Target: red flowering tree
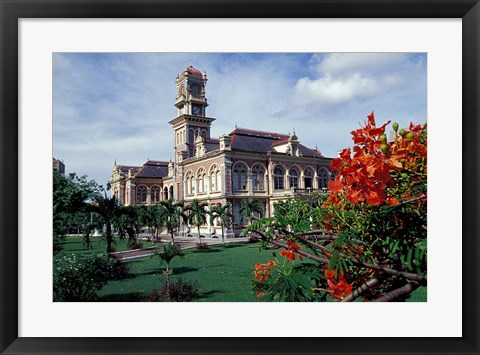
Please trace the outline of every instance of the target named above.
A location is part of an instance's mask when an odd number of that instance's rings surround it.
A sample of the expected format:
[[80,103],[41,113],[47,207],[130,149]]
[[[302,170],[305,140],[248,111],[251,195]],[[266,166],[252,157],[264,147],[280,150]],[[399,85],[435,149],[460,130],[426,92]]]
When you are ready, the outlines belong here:
[[307,203],[296,199],[276,205],[274,216],[255,223],[246,230],[261,239],[264,247],[272,244],[282,249],[278,254],[284,259],[272,261],[265,266],[260,265],[255,272],[254,288],[258,295],[274,300],[332,300],[351,301],[359,297],[366,301],[404,301],[418,286],[426,286],[427,276],[426,212],[427,208],[427,134],[426,125],[410,125],[408,129],[399,130],[398,124],[393,123],[394,137],[389,141],[384,131],[389,122],[377,127],[373,112],[363,127],[352,132],[354,147],[342,150],[338,158],[332,160],[331,167],[336,173],[335,180],[329,182],[329,195],[319,198],[317,205],[313,208]]

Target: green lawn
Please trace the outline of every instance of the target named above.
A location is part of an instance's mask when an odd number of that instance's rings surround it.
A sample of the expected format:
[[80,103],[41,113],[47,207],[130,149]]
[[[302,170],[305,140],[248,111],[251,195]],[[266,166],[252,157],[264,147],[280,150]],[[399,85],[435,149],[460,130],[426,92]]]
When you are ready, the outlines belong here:
[[[61,252],[72,252],[80,254],[105,253],[106,251],[106,243],[105,239],[98,237],[90,237],[92,249],[86,249],[83,244],[83,238],[80,236],[67,236],[62,243],[63,248]],[[114,242],[113,247],[118,251],[123,251],[128,250],[127,239],[122,239],[114,238]],[[142,241],[143,247],[148,247],[152,245],[152,242]],[[153,244],[159,244],[158,242]]]
[[[224,246],[211,247],[207,250],[186,252],[184,258],[176,258],[169,264],[173,271],[172,279],[181,278],[187,281],[196,283],[200,293],[200,297],[197,301],[221,302],[228,301],[246,302],[259,300],[251,289],[251,283],[253,276],[253,268],[256,262],[265,262],[270,258],[272,253],[264,251],[260,252],[258,246],[249,244],[236,245],[228,244]],[[104,301],[137,301],[142,299],[145,294],[155,289],[161,289],[166,277],[161,273],[166,265],[161,265],[159,257],[154,256],[129,261],[131,277],[121,281],[113,281],[108,283],[99,294]]]
[[[258,244],[241,244],[234,243],[221,246],[211,247],[207,250],[199,251],[195,250],[185,251],[184,258],[175,258],[170,264],[174,274],[171,279],[181,278],[187,281],[196,283],[200,293],[200,298],[196,301],[219,302],[255,302],[262,301],[262,298],[257,298],[251,288],[251,282],[253,278],[253,270],[255,263],[260,262],[265,263],[272,258],[272,251],[259,251]],[[146,294],[155,289],[160,290],[166,278],[162,273],[165,267],[158,256],[154,256],[127,261],[130,267],[128,279],[109,282],[99,293],[100,301],[117,301],[121,302],[142,301]],[[105,241],[92,238],[93,249],[88,250],[84,248],[80,237],[67,237],[64,244],[63,253],[75,252],[85,254],[105,252]],[[426,300],[426,288],[422,288],[415,291],[409,301],[416,302]],[[126,241],[116,241],[115,249],[120,250],[126,250]],[[144,243],[144,246],[148,246],[152,243]]]

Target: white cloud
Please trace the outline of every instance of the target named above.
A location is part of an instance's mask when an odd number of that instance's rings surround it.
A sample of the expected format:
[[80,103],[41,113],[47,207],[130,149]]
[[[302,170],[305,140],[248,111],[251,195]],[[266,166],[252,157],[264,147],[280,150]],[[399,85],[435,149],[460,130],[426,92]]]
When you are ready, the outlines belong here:
[[329,54],[315,54],[310,61],[313,77],[304,77],[298,80],[295,86],[294,104],[299,106],[311,104],[323,105],[326,110],[333,106],[342,105],[347,103],[351,104],[357,101],[362,102],[370,100],[375,100],[380,103],[386,100],[389,96],[402,94],[407,89],[413,92],[426,93],[426,74],[422,57],[417,58],[411,54],[401,53],[333,53]]
[[364,77],[357,73],[355,73],[349,77],[338,79],[329,75],[315,80],[308,78],[303,78],[298,81],[295,88],[296,94],[295,103],[300,104],[307,104],[311,102],[316,102],[335,105],[344,103],[353,100],[369,97],[377,93],[379,89],[379,82],[371,78]]
[[348,75],[353,72],[372,73],[370,72],[377,73],[386,70],[395,70],[395,67],[400,66],[408,59],[409,54],[403,53],[333,53],[325,55],[313,55],[311,63],[315,66],[319,73],[328,73],[338,76],[344,74]]

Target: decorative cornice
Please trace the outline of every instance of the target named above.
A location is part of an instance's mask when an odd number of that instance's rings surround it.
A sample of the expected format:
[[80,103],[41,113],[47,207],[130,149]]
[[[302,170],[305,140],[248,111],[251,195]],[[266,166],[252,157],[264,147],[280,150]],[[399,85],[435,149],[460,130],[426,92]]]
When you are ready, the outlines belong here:
[[177,117],[170,121],[169,120],[169,124],[175,126],[179,125],[183,123],[199,123],[208,124],[212,123],[215,119],[215,118],[200,116],[196,116],[184,114],[182,115]]

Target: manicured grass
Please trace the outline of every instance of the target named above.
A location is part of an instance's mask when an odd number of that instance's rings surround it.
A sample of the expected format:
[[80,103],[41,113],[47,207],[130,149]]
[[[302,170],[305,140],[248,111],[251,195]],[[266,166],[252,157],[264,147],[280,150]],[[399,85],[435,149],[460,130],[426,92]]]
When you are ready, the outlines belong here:
[[[62,243],[63,248],[61,252],[64,253],[69,253],[73,252],[79,254],[91,254],[106,253],[106,242],[104,238],[98,237],[91,237],[91,249],[86,249],[83,244],[83,240],[82,236],[67,236]],[[113,247],[118,251],[123,251],[128,250],[127,239],[114,238],[114,242]],[[143,247],[148,247],[152,245],[152,242],[142,241]],[[153,244],[159,244],[158,242]]]
[[[186,281],[195,283],[199,289],[200,297],[197,301],[221,302],[251,302],[260,301],[252,291],[251,284],[253,277],[253,269],[256,262],[265,262],[272,258],[272,251],[259,251],[258,245],[246,244],[227,244],[223,246],[211,247],[207,250],[197,251],[186,251],[184,258],[176,258],[169,264],[173,271],[172,281],[180,277]],[[127,262],[129,263],[131,276],[125,280],[109,282],[99,293],[103,301],[141,301],[145,295],[155,289],[161,290],[166,278],[162,272],[166,266],[162,265],[158,256],[153,256]]]
[[[263,298],[257,298],[251,287],[254,265],[258,262],[266,263],[272,256],[272,251],[259,251],[258,244],[233,243],[220,246],[212,246],[206,250],[186,250],[184,258],[175,257],[169,265],[173,270],[172,280],[179,278],[196,283],[200,293],[200,298],[196,301],[205,302],[254,302],[263,301]],[[152,256],[126,261],[130,268],[128,278],[120,281],[110,281],[99,293],[101,301],[114,301],[122,302],[143,301],[146,295],[155,289],[160,291],[166,279],[162,272],[166,268],[158,256]],[[66,237],[62,253],[96,254],[105,252],[106,246],[105,241],[98,238],[92,238],[92,249],[84,249],[81,237]],[[427,298],[427,288],[423,287],[413,292],[408,302],[425,302]],[[120,251],[128,249],[126,240],[116,240],[115,248]],[[152,244],[148,242],[144,242],[144,248]]]
[[[171,261],[170,266],[173,271],[172,280],[179,278],[195,283],[199,289],[200,297],[197,301],[221,302],[228,301],[248,302],[263,301],[256,297],[251,287],[254,265],[258,262],[266,262],[272,258],[272,251],[259,251],[258,244],[232,243],[221,246],[212,246],[205,250],[186,250],[183,258],[177,257]],[[146,294],[156,289],[160,291],[166,279],[163,273],[165,266],[158,256],[153,256],[125,261],[129,266],[129,276],[125,280],[109,282],[99,293],[102,301],[118,301],[122,302],[137,301],[143,301]],[[66,237],[62,253],[96,254],[105,252],[106,246],[105,241],[98,238],[92,238],[92,249],[85,249],[82,243],[82,237]],[[116,240],[115,248],[120,251],[126,249],[126,240]],[[152,244],[149,242],[144,242],[144,248]]]

